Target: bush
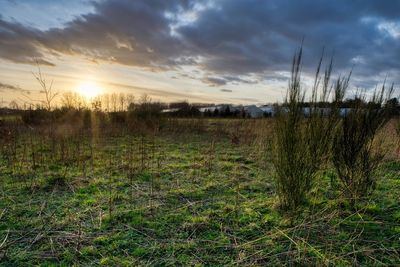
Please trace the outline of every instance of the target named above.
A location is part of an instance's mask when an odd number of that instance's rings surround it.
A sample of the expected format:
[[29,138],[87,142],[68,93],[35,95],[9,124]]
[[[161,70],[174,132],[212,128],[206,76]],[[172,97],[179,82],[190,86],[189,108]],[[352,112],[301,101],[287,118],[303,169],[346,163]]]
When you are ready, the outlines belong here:
[[38,108],[34,110],[32,109],[26,110],[22,113],[21,117],[23,122],[30,125],[35,125],[46,124],[50,122],[51,120],[51,112],[47,111],[46,109]]
[[125,124],[126,122],[126,112],[120,111],[118,112],[109,112],[109,114],[110,122],[116,124]]
[[[373,144],[377,133],[390,120],[390,109],[382,105],[390,96],[393,90],[393,86],[388,90],[387,97],[384,96],[386,90],[384,85],[378,94],[376,91],[367,105],[355,105],[342,119],[341,123],[335,132],[333,142],[333,163],[341,183],[341,188],[342,192],[350,201],[353,208],[357,200],[367,196],[375,187],[376,179],[373,174],[384,155],[378,149],[374,149]],[[356,98],[365,99],[365,93],[359,93]]]
[[323,79],[320,76],[320,70],[322,61],[322,57],[317,69],[308,111],[305,117],[303,106],[305,96],[305,92],[301,89],[300,81],[302,49],[293,59],[292,74],[285,102],[282,108],[278,110],[275,128],[274,157],[274,165],[276,173],[275,180],[280,201],[281,207],[287,209],[295,209],[305,201],[314,183],[315,178],[321,167],[328,159],[330,143],[332,139],[332,133],[338,122],[338,107],[343,97],[348,84],[350,75],[346,78],[339,78],[335,85],[334,100],[329,109],[325,109],[318,107],[318,103],[326,103],[331,94],[331,88],[330,79],[332,68],[332,60],[325,72]]
[[141,99],[140,103],[133,105],[129,106],[128,111],[128,124],[131,131],[138,132],[142,134],[150,133],[154,133],[158,131],[162,122],[162,118],[161,114],[162,106],[160,103],[155,102],[151,102],[151,99],[144,95]]

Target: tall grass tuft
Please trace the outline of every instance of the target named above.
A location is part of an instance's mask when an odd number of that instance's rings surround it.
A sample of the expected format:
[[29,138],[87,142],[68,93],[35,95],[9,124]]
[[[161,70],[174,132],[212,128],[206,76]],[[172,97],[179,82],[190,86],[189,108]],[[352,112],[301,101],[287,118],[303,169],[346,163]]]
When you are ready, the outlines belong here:
[[393,84],[389,89],[385,89],[385,83],[379,91],[375,90],[374,94],[369,100],[367,104],[362,104],[367,100],[365,92],[358,92],[356,98],[364,101],[355,101],[356,103],[351,109],[349,113],[343,116],[341,123],[334,133],[333,144],[333,164],[341,183],[341,190],[345,197],[349,199],[351,205],[354,206],[358,200],[367,196],[375,188],[376,180],[374,173],[383,157],[382,153],[378,147],[374,147],[375,138],[378,132],[390,120],[390,110],[383,105],[390,97],[393,91]]
[[[311,95],[308,109],[304,109],[305,92],[301,85],[301,72],[302,48],[293,58],[291,77],[284,105],[278,112],[275,128],[274,157],[273,163],[276,172],[275,179],[279,200],[282,208],[291,210],[295,209],[300,205],[305,202],[314,183],[316,177],[323,164],[329,159],[330,151],[330,143],[332,139],[332,133],[338,123],[338,112],[339,104],[342,100],[347,87],[350,76],[343,78],[339,78],[334,85],[330,83],[333,63],[331,59],[323,75],[320,74],[323,57],[322,55],[316,72],[314,84],[311,91]],[[333,93],[333,104],[328,104],[329,99]]]

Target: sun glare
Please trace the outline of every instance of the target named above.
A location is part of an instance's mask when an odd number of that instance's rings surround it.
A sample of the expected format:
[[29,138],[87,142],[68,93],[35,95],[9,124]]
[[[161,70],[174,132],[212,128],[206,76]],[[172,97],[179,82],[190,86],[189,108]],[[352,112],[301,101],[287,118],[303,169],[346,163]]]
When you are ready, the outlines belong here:
[[90,99],[94,98],[102,93],[103,90],[102,89],[99,85],[93,82],[88,82],[88,81],[80,84],[77,88],[78,93],[85,97],[85,98]]

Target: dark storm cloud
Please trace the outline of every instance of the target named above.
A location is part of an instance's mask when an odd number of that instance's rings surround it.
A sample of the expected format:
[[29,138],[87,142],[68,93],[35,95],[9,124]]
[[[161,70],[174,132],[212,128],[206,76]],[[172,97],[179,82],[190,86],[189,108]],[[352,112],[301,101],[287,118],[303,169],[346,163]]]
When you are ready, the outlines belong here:
[[[174,0],[170,1],[158,0],[148,1],[106,0],[93,3],[95,12],[77,18],[63,27],[42,31],[13,22],[7,22],[0,19],[0,57],[20,63],[32,63],[34,58],[51,65],[47,55],[78,54],[97,61],[107,61],[154,70],[178,69],[183,66],[195,66],[210,74],[201,80],[210,85],[216,86],[239,83],[254,83],[258,81],[245,77],[254,74],[261,78],[267,72],[265,79],[271,78],[278,80],[286,79],[273,72],[287,71],[294,52],[304,37],[305,72],[311,71],[309,67],[315,67],[323,47],[330,55],[334,50],[335,66],[340,73],[355,65],[355,72],[360,76],[368,77],[381,73],[398,73],[400,64],[400,1],[392,1],[356,0],[352,1],[304,0],[299,1],[279,0],[264,1],[254,0],[232,0],[206,1]],[[182,19],[187,12],[193,12],[196,18],[189,22]]]
[[16,23],[12,23],[2,20],[0,15],[0,58],[10,60],[19,63],[28,63],[32,64],[36,61],[41,64],[49,65],[53,65],[53,64],[44,59],[44,55],[40,52],[39,48],[41,45],[39,40],[43,34],[41,32],[32,28]]
[[95,8],[95,13],[84,15],[66,24],[64,28],[54,28],[47,31],[41,31],[13,22],[7,22],[0,19],[0,57],[20,63],[29,63],[37,59],[43,63],[47,62],[43,49],[56,54],[77,54],[84,55],[94,60],[104,60],[129,65],[157,69],[171,68],[183,64],[193,63],[190,54],[186,53],[181,41],[170,34],[170,25],[175,21],[174,17],[169,18],[167,14],[181,12],[190,7],[190,2],[185,0],[167,1],[160,0],[156,1],[134,1],[121,0],[117,1],[110,1],[94,2]]
[[94,4],[96,13],[85,15],[69,23],[62,29],[52,29],[45,33],[43,45],[57,52],[75,54],[82,54],[95,59],[111,61],[122,64],[157,69],[169,68],[193,62],[178,38],[171,35],[169,26],[174,22],[174,18],[166,16],[168,13],[173,14],[180,12],[190,7],[190,3],[184,0],[168,1],[133,1],[122,0],[118,1],[105,1]]
[[286,70],[295,49],[304,37],[304,50],[306,61],[315,63],[325,45],[327,51],[335,50],[335,63],[337,67],[342,68],[353,64],[352,59],[358,56],[364,58],[365,72],[379,70],[383,68],[399,68],[400,62],[396,59],[400,56],[399,47],[399,40],[384,34],[378,29],[377,24],[386,20],[393,20],[400,17],[400,2],[386,1],[380,1],[378,6],[375,1],[313,1],[309,0],[295,1],[275,1],[239,0],[237,1],[218,1],[219,8],[204,10],[195,23],[185,26],[180,29],[181,34],[195,47],[206,55],[203,65],[205,69],[219,72],[238,73],[261,72],[267,70]]

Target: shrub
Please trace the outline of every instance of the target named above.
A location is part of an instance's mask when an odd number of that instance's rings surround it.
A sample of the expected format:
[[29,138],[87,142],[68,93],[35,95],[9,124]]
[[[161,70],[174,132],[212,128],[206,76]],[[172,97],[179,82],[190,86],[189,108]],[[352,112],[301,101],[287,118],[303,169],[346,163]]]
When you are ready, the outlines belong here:
[[109,114],[110,122],[116,124],[125,124],[126,122],[126,112],[120,111],[116,112],[109,112]]
[[41,108],[38,108],[34,110],[33,109],[25,110],[21,115],[22,121],[27,124],[31,125],[48,124],[51,120],[51,113],[45,109]]
[[316,176],[321,167],[328,159],[330,143],[332,139],[332,132],[338,122],[337,116],[338,112],[338,103],[342,102],[342,98],[347,87],[350,75],[345,78],[339,78],[335,84],[334,89],[334,101],[328,109],[320,107],[318,103],[327,103],[332,91],[332,87],[330,83],[330,78],[332,70],[332,60],[328,66],[323,77],[320,77],[320,71],[322,60],[322,56],[317,69],[314,84],[312,89],[310,102],[307,114],[305,117],[303,106],[304,106],[305,92],[301,87],[300,81],[302,49],[293,59],[291,80],[290,81],[285,102],[282,108],[278,110],[275,128],[274,157],[273,163],[276,171],[275,180],[279,199],[282,208],[290,209],[294,209],[304,202],[313,185]]
[[132,105],[128,108],[128,123],[129,127],[132,131],[136,131],[142,134],[148,133],[154,133],[158,131],[161,124],[162,118],[161,114],[162,106],[161,104],[156,102],[152,102],[150,98],[146,95],[144,95],[138,104]]
[[45,180],[44,189],[49,190],[53,189],[55,187],[61,187],[61,188],[67,185],[67,179],[65,175],[65,172],[64,174],[54,173],[49,173]]
[[83,111],[83,119],[82,117],[83,127],[86,129],[90,129],[92,125],[92,111],[87,109]]
[[[353,208],[357,200],[368,195],[374,189],[376,181],[376,177],[374,177],[374,173],[383,156],[379,149],[374,149],[373,145],[377,132],[387,123],[390,118],[390,111],[387,107],[382,105],[390,96],[393,90],[393,86],[387,91],[387,95],[385,98],[385,84],[379,92],[376,91],[370,100],[367,105],[355,105],[342,119],[334,134],[333,145],[333,163],[341,183],[341,188],[342,192],[350,201]],[[358,93],[357,98],[363,99],[365,103],[365,93]]]

